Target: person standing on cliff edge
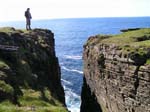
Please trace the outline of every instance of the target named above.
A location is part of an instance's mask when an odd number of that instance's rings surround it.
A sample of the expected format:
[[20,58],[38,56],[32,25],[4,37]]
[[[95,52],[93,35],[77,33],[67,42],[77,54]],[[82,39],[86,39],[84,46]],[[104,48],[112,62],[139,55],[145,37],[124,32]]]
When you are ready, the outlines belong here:
[[28,9],[25,11],[26,25],[26,30],[31,30],[30,24],[31,26],[31,21],[32,17],[30,12],[30,8],[26,8]]

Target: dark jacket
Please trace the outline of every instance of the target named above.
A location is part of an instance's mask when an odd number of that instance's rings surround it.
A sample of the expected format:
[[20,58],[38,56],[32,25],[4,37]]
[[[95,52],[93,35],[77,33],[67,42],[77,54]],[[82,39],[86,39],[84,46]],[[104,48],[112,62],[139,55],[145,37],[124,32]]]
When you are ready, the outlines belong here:
[[27,19],[31,19],[32,17],[30,12],[29,11],[25,11],[25,16]]

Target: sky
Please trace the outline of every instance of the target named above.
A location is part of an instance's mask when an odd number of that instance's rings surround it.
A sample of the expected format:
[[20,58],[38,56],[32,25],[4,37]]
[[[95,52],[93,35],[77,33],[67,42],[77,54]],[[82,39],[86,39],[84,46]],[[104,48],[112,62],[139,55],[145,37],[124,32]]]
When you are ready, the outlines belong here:
[[32,19],[34,20],[45,19],[64,18],[68,18],[93,17],[125,17],[150,16],[150,0],[0,0],[1,5],[0,8],[0,21],[14,21],[23,20],[25,19],[24,14],[25,10],[30,7],[30,11],[32,15]]

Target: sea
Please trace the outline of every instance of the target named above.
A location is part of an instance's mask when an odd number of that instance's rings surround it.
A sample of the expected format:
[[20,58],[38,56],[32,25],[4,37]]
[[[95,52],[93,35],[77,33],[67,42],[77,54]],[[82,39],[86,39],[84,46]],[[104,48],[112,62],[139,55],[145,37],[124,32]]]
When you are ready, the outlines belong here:
[[[99,34],[119,34],[121,29],[136,28],[146,28],[150,27],[150,17],[115,17],[111,18],[80,18],[60,19],[39,20],[32,20],[32,28],[42,28],[51,30],[54,34],[55,42],[55,46],[56,54],[59,59],[59,63],[61,67],[61,81],[64,88],[65,92],[66,103],[68,108],[71,112],[80,112],[81,97],[81,92],[83,80],[83,59],[82,61],[83,46],[86,42],[89,37],[92,36]],[[17,21],[13,22],[2,22],[0,23],[0,27],[8,27],[6,26],[18,28],[25,29],[25,21]]]

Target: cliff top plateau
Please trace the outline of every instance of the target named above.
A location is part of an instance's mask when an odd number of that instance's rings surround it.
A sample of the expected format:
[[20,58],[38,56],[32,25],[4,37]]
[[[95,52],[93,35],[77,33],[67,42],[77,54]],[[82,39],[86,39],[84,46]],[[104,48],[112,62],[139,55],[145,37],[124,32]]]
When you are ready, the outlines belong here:
[[140,29],[141,28],[138,28],[134,29],[129,29],[121,30],[123,33],[115,35],[97,35],[89,38],[89,39],[85,45],[85,46],[89,45],[89,46],[93,45],[92,46],[96,45],[97,46],[104,44],[105,44],[106,47],[111,45],[111,47],[113,47],[119,51],[118,54],[120,51],[120,56],[123,56],[125,58],[128,56],[131,62],[131,60],[135,61],[135,65],[136,63],[136,61],[143,60],[143,63],[137,62],[137,64],[141,65],[145,64],[149,65],[150,63],[150,28],[146,28]]

